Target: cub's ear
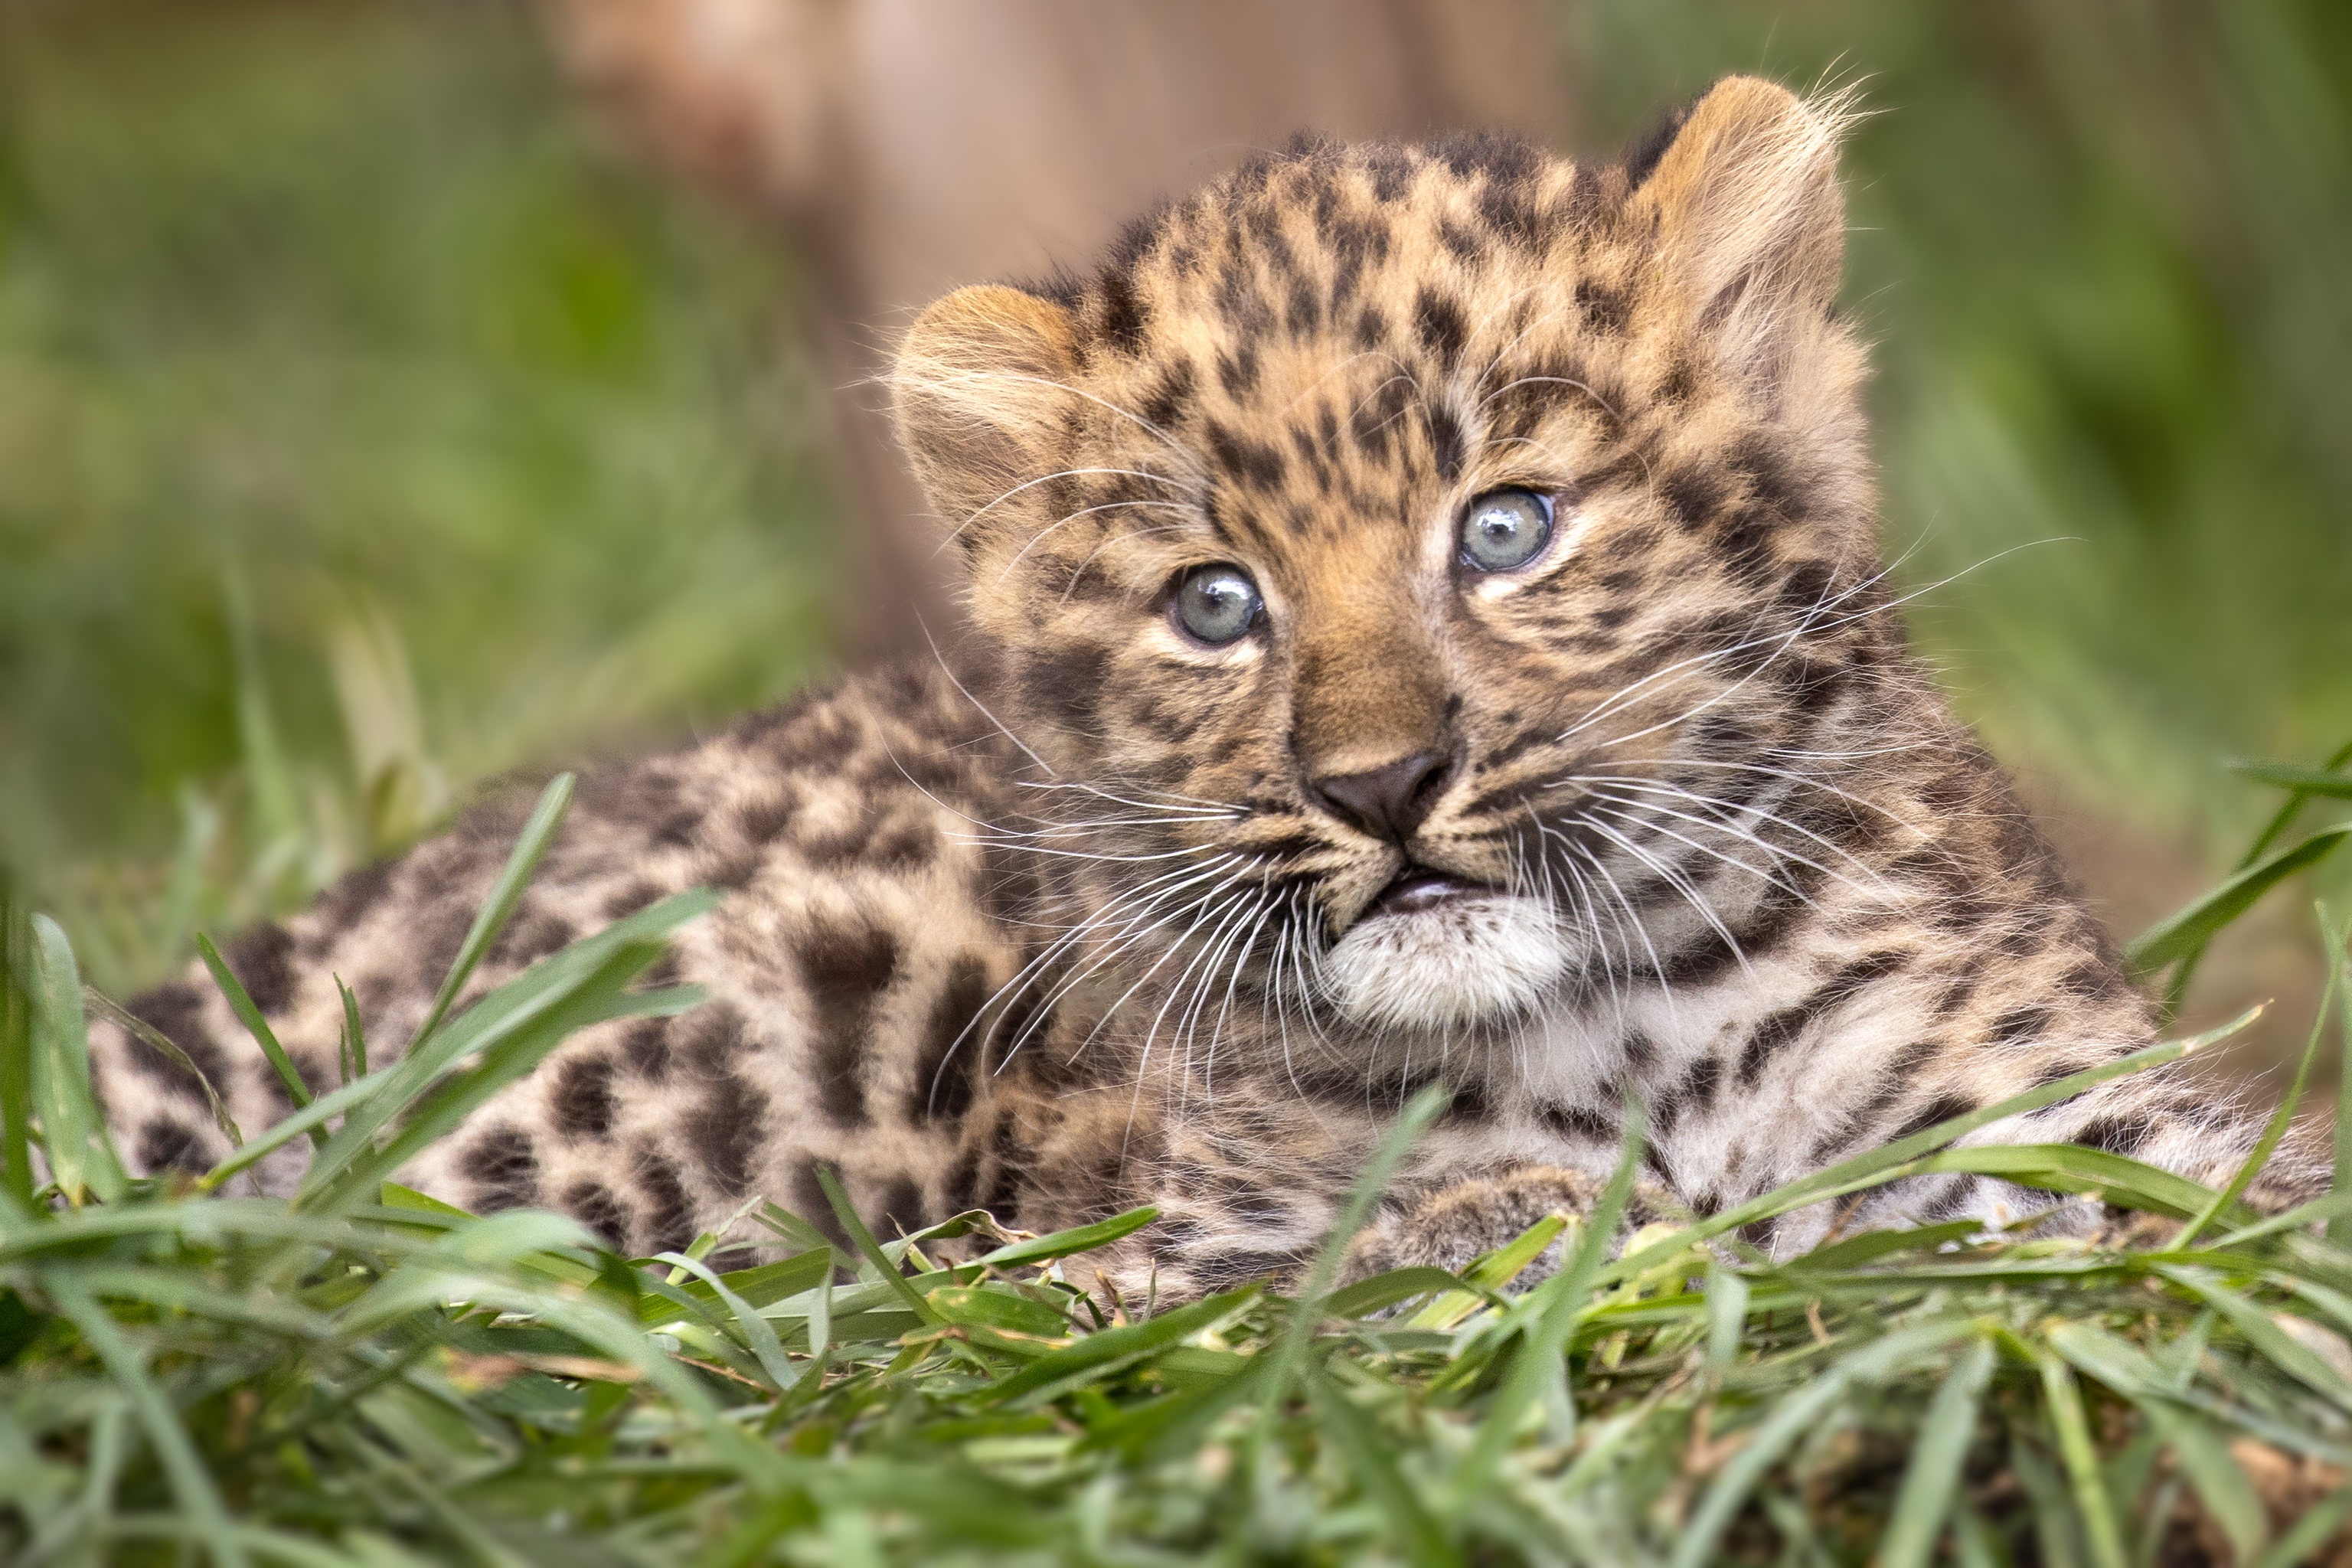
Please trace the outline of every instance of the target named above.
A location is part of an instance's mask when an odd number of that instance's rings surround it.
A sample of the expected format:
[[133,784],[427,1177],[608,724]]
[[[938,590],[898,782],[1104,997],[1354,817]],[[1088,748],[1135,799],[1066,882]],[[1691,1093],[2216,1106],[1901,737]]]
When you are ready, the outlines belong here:
[[1843,205],[1836,177],[1836,147],[1853,113],[1846,94],[1808,102],[1774,82],[1735,75],[1720,80],[1693,107],[1636,189],[1635,200],[1649,204],[1655,215],[1664,261],[1687,292],[1694,316],[1735,361],[1772,357],[1793,320],[1818,321],[1834,300],[1843,257]]
[[1068,310],[1047,300],[1006,286],[962,288],[931,305],[917,320],[900,347],[893,374],[895,423],[899,440],[937,513],[971,550],[984,529],[973,525],[1018,487],[1045,474],[1053,437],[1081,397],[1070,385],[1076,365],[1074,321]]

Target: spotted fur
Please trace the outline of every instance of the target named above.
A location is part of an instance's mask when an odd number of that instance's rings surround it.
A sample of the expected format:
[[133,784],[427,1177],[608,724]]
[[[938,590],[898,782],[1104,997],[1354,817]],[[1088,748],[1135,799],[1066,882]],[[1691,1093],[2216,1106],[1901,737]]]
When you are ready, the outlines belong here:
[[[1855,337],[1834,310],[1843,219],[1833,164],[1843,107],[1729,78],[1621,165],[1575,164],[1503,138],[1407,146],[1298,143],[1134,225],[1089,275],[950,294],[910,329],[895,378],[901,439],[967,572],[970,627],[959,670],[862,681],[699,747],[604,774],[484,983],[659,892],[715,880],[733,896],[681,942],[676,972],[716,998],[678,1021],[593,1028],[428,1158],[414,1178],[461,1204],[553,1204],[637,1250],[677,1242],[758,1192],[816,1215],[811,1162],[841,1162],[862,1205],[903,1226],[972,1204],[1038,1229],[1152,1202],[1166,1217],[1108,1261],[1112,1284],[1186,1295],[1297,1265],[1403,1100],[1432,1081],[1454,1097],[1359,1244],[1355,1267],[1466,1259],[1553,1209],[1580,1209],[1615,1160],[1627,1103],[1647,1106],[1649,1207],[1710,1214],[1856,1152],[2146,1045],[2150,1013],[2002,780],[1907,648],[1875,544]],[[413,1023],[504,845],[496,817],[353,880],[236,960],[314,1078],[331,1057],[339,968],[383,1040]],[[2251,1144],[2247,1117],[2160,1073],[2126,1079],[1978,1135],[1979,1142],[2083,1142],[2212,1179]],[[2054,1201],[1977,1177],[1940,1174],[1785,1218],[1748,1239],[1783,1254],[1843,1226],[2021,1216]],[[172,1073],[112,1034],[100,1041],[118,1124],[150,1165],[215,1152]],[[141,1006],[262,1120],[274,1090],[219,1005],[184,982]],[[1470,500],[1508,487],[1553,498],[1551,542],[1521,570],[1477,573],[1456,541]],[[1265,599],[1253,630],[1222,647],[1188,637],[1169,606],[1186,572],[1216,563],[1245,570]],[[2312,1183],[2316,1162],[2296,1148],[2275,1169],[2273,1201]],[[1411,875],[1450,879],[1426,906],[1392,897]],[[1378,810],[1349,804],[1402,767],[1412,775]]]

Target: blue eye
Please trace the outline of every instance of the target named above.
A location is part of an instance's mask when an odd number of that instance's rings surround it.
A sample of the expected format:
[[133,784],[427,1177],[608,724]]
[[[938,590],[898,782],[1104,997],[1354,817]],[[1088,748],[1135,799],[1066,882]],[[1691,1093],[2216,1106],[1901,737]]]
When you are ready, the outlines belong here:
[[1180,625],[1192,637],[1209,646],[1225,646],[1236,641],[1250,630],[1263,608],[1263,601],[1252,579],[1238,568],[1223,563],[1194,568],[1185,575],[1175,597],[1174,611]]
[[1509,488],[1489,491],[1473,500],[1465,512],[1461,531],[1461,551],[1464,563],[1482,572],[1506,572],[1526,564],[1541,551],[1552,532],[1552,509],[1547,499],[1525,489]]

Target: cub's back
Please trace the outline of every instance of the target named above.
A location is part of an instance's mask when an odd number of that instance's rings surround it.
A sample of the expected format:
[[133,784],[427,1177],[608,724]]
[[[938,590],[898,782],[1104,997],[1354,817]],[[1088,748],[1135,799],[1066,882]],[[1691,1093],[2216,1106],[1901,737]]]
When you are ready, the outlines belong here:
[[[526,897],[458,1001],[459,1007],[564,945],[669,894],[701,885],[726,894],[716,911],[685,929],[652,978],[705,986],[709,1001],[679,1016],[590,1026],[404,1173],[404,1180],[475,1211],[529,1204],[562,1208],[635,1253],[682,1246],[756,1193],[823,1216],[814,1163],[836,1164],[862,1212],[907,1229],[966,1205],[975,1168],[956,1169],[962,1121],[978,1086],[964,1026],[1019,965],[1013,943],[989,908],[992,879],[976,825],[1002,810],[1002,768],[987,725],[937,670],[910,668],[853,680],[742,722],[721,736],[664,754],[591,771]],[[350,874],[300,914],[243,934],[226,955],[315,1093],[334,1087],[342,1011],[337,976],[356,994],[373,1067],[394,1057],[416,1028],[513,846],[530,801],[521,792],[491,802],[403,858]],[[111,1020],[91,1029],[99,1081],[118,1142],[137,1168],[204,1170],[229,1150],[189,1073]],[[200,966],[131,1006],[186,1052],[249,1132],[289,1110],[286,1090]],[[304,1168],[299,1147],[263,1163],[264,1185],[289,1190]]]

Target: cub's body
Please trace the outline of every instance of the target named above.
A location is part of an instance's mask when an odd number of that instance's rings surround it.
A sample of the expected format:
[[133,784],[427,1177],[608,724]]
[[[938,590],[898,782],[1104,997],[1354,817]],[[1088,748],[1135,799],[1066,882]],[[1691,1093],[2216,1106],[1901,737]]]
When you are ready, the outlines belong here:
[[[1858,396],[1863,355],[1832,309],[1841,242],[1833,110],[1733,78],[1622,168],[1570,164],[1509,142],[1293,149],[1143,222],[1084,280],[953,294],[915,324],[897,373],[900,435],[968,572],[970,617],[955,667],[859,680],[700,746],[597,777],[483,984],[658,893],[705,883],[730,892],[679,944],[676,970],[715,999],[677,1020],[593,1028],[436,1152],[415,1178],[458,1204],[562,1206],[635,1251],[677,1245],[758,1194],[821,1216],[814,1164],[830,1162],[886,1230],[975,1205],[1038,1229],[1152,1202],[1166,1216],[1110,1261],[1118,1282],[1183,1294],[1295,1265],[1402,1104],[1428,1081],[1454,1094],[1361,1239],[1353,1266],[1459,1261],[1588,1196],[1617,1158],[1626,1104],[1647,1107],[1647,1205],[1711,1214],[1844,1156],[2145,1046],[2150,1016],[2000,778],[1907,649],[1877,554]],[[505,847],[495,812],[244,944],[246,978],[313,1079],[327,1077],[339,1012],[331,970],[354,984],[373,1040],[395,1041],[420,1014]],[[2252,1127],[2179,1079],[2143,1075],[1979,1132],[1979,1142],[2084,1142],[2212,1178],[2252,1144]],[[1844,1226],[2021,1217],[2052,1199],[1947,1173],[1755,1228],[1752,1242],[1786,1252]],[[106,1032],[101,1062],[118,1126],[150,1166],[208,1156],[205,1121],[160,1058]],[[263,1121],[275,1091],[223,1008],[191,980],[141,1005]]]

